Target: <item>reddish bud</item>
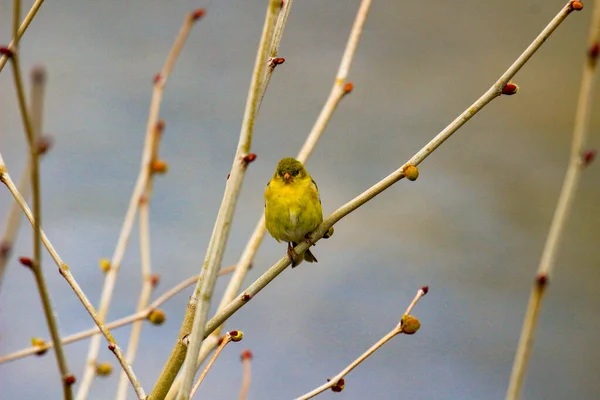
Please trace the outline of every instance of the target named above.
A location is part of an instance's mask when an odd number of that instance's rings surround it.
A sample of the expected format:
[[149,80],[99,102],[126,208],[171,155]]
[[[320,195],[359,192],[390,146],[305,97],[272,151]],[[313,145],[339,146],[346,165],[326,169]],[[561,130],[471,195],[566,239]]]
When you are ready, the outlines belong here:
[[353,91],[353,83],[349,82],[347,83],[346,83],[343,89],[344,93],[344,94],[348,94]]
[[583,166],[587,166],[592,162],[594,161],[596,154],[596,150],[588,150],[583,153],[581,157],[581,163]]
[[6,47],[2,46],[1,48],[0,46],[0,54],[1,54],[9,58],[13,57],[14,56],[14,52],[8,47]]
[[572,10],[579,11],[583,9],[583,5],[582,2],[578,1],[571,1],[570,5]]
[[74,384],[76,381],[76,377],[73,375],[68,375],[63,378],[66,385],[70,386]]
[[513,83],[508,83],[503,87],[502,92],[502,94],[507,95],[513,95],[517,93],[519,89],[518,85],[517,85]]
[[31,73],[31,80],[32,80],[34,84],[36,84],[40,85],[45,83],[46,79],[46,71],[44,67],[42,66],[36,66],[32,68]]
[[244,335],[242,331],[234,330],[229,332],[230,337],[232,342],[238,342],[242,340]]
[[168,164],[166,161],[162,160],[154,160],[153,162],[152,160],[150,167],[151,173],[158,174],[165,174],[168,170]]
[[206,14],[206,10],[202,8],[200,9],[198,9],[192,13],[192,19],[195,21],[199,20],[201,18]]
[[429,289],[429,287],[428,286],[424,286],[420,289],[422,290],[424,295],[426,295],[428,293]]
[[588,51],[588,56],[589,58],[594,60],[598,57],[600,49],[599,43],[597,42],[593,44]]
[[277,58],[273,58],[271,61],[272,66],[276,66],[284,63],[285,62],[285,58],[279,57],[275,57]]
[[12,249],[12,244],[7,241],[3,240],[4,241],[0,242],[0,256],[3,257],[7,257],[10,253]]
[[164,120],[161,119],[157,121],[156,126],[156,131],[161,134],[162,134],[163,130],[164,132],[165,124],[166,124]]
[[[331,388],[332,391],[335,392],[342,392],[345,386],[345,382],[344,378],[342,378],[334,384]],[[328,381],[330,381],[329,378]]]
[[247,349],[242,352],[240,356],[241,361],[246,361],[246,360],[250,361],[253,359],[253,355],[251,351]]
[[150,276],[150,284],[153,286],[151,287],[156,287],[160,281],[160,275],[158,274],[154,274]]
[[161,81],[162,77],[160,73],[158,73],[154,76],[153,81],[154,82],[152,83],[157,84]]
[[144,195],[141,195],[138,202],[140,206],[141,205],[145,205],[148,201],[148,197]]
[[53,144],[53,140],[51,136],[41,136],[37,138],[36,143],[38,154],[42,155],[46,153],[52,146]]
[[19,262],[24,266],[29,268],[33,268],[34,264],[33,260],[31,258],[27,257],[19,257]]
[[230,174],[228,174],[226,180],[229,180],[230,176]]
[[536,284],[540,286],[544,286],[548,283],[549,279],[549,276],[545,273],[541,273],[536,276]]
[[249,301],[251,299],[251,295],[246,293],[245,293],[241,296],[241,300],[245,302]]
[[247,155],[243,158],[244,163],[248,164],[254,161],[257,157],[258,156],[254,153],[251,153]]
[[114,343],[110,343],[108,346],[108,348],[109,350],[114,352],[116,348],[116,345]]

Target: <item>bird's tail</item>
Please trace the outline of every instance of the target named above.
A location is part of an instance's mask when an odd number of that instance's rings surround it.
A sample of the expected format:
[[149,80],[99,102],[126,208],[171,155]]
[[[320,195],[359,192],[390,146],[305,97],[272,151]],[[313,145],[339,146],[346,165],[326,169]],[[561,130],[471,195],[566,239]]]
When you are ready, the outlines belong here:
[[304,260],[311,263],[316,262],[314,263],[318,262],[318,261],[315,256],[311,253],[311,251],[307,249],[304,254]]
[[[305,252],[300,255],[296,256],[296,257],[292,262],[292,268],[296,267],[298,265],[303,261],[306,260],[306,261],[311,263],[316,262],[314,263],[318,262],[315,256],[307,249]],[[296,242],[292,242],[290,247],[288,249],[288,255],[291,248],[296,246],[297,244]],[[292,258],[292,256],[289,257]]]

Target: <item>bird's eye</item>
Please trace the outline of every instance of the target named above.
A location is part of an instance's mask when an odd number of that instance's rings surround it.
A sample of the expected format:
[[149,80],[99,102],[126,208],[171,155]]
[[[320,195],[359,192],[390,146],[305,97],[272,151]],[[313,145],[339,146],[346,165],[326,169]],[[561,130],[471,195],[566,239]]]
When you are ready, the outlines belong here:
[[297,176],[299,172],[298,170],[293,170],[292,173],[293,176]]

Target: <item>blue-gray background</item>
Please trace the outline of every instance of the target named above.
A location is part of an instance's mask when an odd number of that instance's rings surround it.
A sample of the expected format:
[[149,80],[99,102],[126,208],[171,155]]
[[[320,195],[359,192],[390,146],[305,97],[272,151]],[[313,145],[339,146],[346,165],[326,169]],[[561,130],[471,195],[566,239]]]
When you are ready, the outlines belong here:
[[[584,11],[572,15],[515,78],[522,88],[518,95],[495,100],[422,164],[418,182],[401,182],[337,224],[335,237],[314,248],[320,263],[287,270],[228,322],[227,328],[244,330],[245,340],[226,349],[199,392],[211,399],[236,399],[241,379],[240,351],[249,347],[254,353],[250,399],[288,399],[306,392],[331,377],[394,326],[419,286],[429,285],[431,290],[414,311],[423,324],[417,336],[396,338],[349,375],[344,394],[324,393],[323,399],[498,399],[504,396],[526,304],[565,170],[592,3],[587,1]],[[207,16],[194,28],[166,88],[161,114],[168,124],[160,150],[170,167],[167,176],[157,178],[151,210],[153,267],[162,277],[155,296],[200,269],[236,145],[251,71],[267,1],[181,1],[73,2],[47,1],[23,39],[21,57],[26,68],[42,63],[49,71],[44,130],[55,137],[55,146],[43,161],[43,223],[45,231],[92,301],[98,302],[103,279],[97,259],[111,256],[138,170],[153,76],[159,70],[187,11],[206,6]],[[564,4],[562,0],[430,2],[375,0],[349,76],[356,89],[340,106],[307,166],[320,188],[326,215],[398,167],[492,84]],[[329,92],[359,1],[295,1],[280,51],[287,62],[276,71],[256,125],[252,150],[259,155],[248,171],[224,261],[228,266],[237,260],[263,208],[262,191],[280,157],[296,155]],[[599,165],[593,164],[584,174],[543,309],[524,394],[525,399],[599,398],[600,330]],[[4,354],[28,346],[30,336],[48,337],[33,279],[13,258],[0,291],[0,352]],[[0,365],[0,399],[60,398],[55,359],[49,354]],[[149,390],[174,343],[190,290],[164,305],[169,318],[163,327],[146,326],[134,369]],[[0,149],[14,178],[18,177],[27,155],[9,67],[0,75]],[[93,326],[88,316],[47,256],[44,269],[64,335]],[[133,312],[140,287],[138,245],[135,233],[122,266],[109,318],[114,319]],[[286,247],[267,237],[246,283],[250,283],[283,255]],[[80,377],[88,347],[86,341],[66,347],[70,369]],[[113,399],[117,374],[95,382],[91,399]],[[0,0],[0,38],[10,41],[11,0]],[[13,256],[30,255],[31,231],[24,223]],[[0,226],[4,222],[10,198],[6,190],[0,191]],[[127,327],[114,331],[118,342],[125,345],[129,332]],[[115,361],[103,345],[101,360]],[[600,145],[597,133],[590,139],[590,148]],[[600,120],[596,113],[591,127],[597,132]],[[217,286],[217,296],[224,289],[224,279]]]

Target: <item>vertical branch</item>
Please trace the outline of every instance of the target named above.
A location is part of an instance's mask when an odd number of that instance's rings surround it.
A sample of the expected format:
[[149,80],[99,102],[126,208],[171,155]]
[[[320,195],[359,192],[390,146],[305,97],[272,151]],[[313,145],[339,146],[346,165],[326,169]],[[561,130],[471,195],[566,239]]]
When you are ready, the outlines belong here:
[[[32,70],[31,77],[30,113],[35,142],[38,152],[38,156],[42,156],[48,149],[50,145],[50,140],[41,140],[42,129],[43,109],[46,75],[46,73],[43,67],[36,67]],[[13,244],[19,229],[21,215],[19,205],[13,200],[9,209],[4,230],[0,244],[0,285],[2,282],[5,270],[9,259]],[[29,156],[26,164],[19,180],[18,188],[22,195],[26,198],[28,197],[30,182],[32,158]]]
[[531,354],[534,338],[543,299],[555,264],[560,242],[569,216],[582,173],[583,168],[591,161],[593,155],[588,156],[584,155],[584,148],[589,129],[594,86],[597,73],[597,65],[600,42],[600,0],[595,0],[588,42],[588,56],[584,64],[577,107],[576,111],[569,163],[545,245],[541,257],[536,276],[529,300],[514,361],[506,397],[507,400],[515,400],[520,398],[525,375]]
[[[72,399],[72,386],[74,379],[69,372],[66,359],[61,341],[58,325],[44,276],[41,263],[42,253],[41,210],[40,178],[39,169],[39,148],[36,142],[36,133],[27,108],[18,53],[19,46],[20,0],[14,0],[13,7],[13,47],[11,59],[19,109],[27,140],[30,154],[32,199],[33,199],[33,216],[35,220],[33,226],[33,250],[34,256],[33,260],[28,260],[34,275],[51,338],[56,344],[55,353],[63,390],[64,399]],[[37,115],[41,114],[42,99],[38,95],[35,106]],[[37,129],[41,123],[41,116],[38,122]],[[43,91],[40,96],[43,96]]]
[[190,305],[197,305],[193,321],[188,350],[185,359],[181,385],[178,396],[180,400],[189,399],[195,373],[197,369],[196,362],[204,336],[204,326],[206,322],[215,285],[230,230],[232,220],[248,163],[255,159],[255,155],[249,154],[260,97],[261,81],[263,77],[268,53],[268,47],[271,42],[276,18],[281,6],[281,0],[269,0],[262,35],[257,53],[249,91],[237,150],[234,158],[229,180],[227,182],[224,195],[204,262],[200,278],[190,301]]
[[[141,269],[142,287],[138,301],[137,308],[137,313],[141,313],[148,305],[155,282],[152,275],[150,247],[149,206],[153,186],[154,168],[151,168],[151,173],[146,185],[144,193],[140,200],[139,211],[139,225],[140,239]],[[126,354],[127,363],[133,365],[138,348],[142,329],[144,321],[140,319],[133,322]],[[157,124],[154,131],[155,138],[153,142],[151,161],[151,166],[158,165],[158,147],[164,128],[164,121],[160,120]],[[122,371],[120,375],[119,380],[116,397],[117,400],[125,400],[127,396],[128,383],[126,374]]]
[[[7,49],[12,50],[16,48],[20,39],[26,31],[35,16],[40,8],[44,1],[45,0],[36,0],[32,6],[29,11],[15,35],[13,33],[13,38],[9,45],[8,45]],[[2,71],[8,60],[10,56],[10,54],[3,53],[0,59],[0,72]]]
[[[133,191],[115,250],[111,259],[111,267],[106,276],[101,296],[98,314],[99,319],[104,321],[107,315],[121,262],[123,258],[139,204],[144,192],[150,173],[150,167],[153,145],[155,137],[154,132],[158,119],[164,86],[194,23],[204,15],[204,10],[200,9],[187,15],[161,71],[154,79],[154,85],[147,126],[146,135],[139,174]],[[93,336],[90,342],[85,370],[77,396],[78,400],[85,400],[95,374],[95,366],[99,350],[100,336]]]

